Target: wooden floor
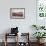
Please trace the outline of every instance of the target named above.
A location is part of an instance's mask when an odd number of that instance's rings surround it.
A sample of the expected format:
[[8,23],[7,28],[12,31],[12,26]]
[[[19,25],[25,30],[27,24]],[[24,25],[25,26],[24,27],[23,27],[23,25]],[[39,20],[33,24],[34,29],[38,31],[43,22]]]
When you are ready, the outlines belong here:
[[[10,42],[10,44],[9,42],[7,46],[16,46],[15,41],[14,43]],[[30,46],[37,46],[37,43],[32,43],[34,42],[30,43]],[[5,46],[3,42],[1,43],[0,41],[0,46]],[[42,44],[44,45],[40,45],[42,46],[46,46],[46,43]],[[25,45],[24,44],[24,46],[25,46]]]

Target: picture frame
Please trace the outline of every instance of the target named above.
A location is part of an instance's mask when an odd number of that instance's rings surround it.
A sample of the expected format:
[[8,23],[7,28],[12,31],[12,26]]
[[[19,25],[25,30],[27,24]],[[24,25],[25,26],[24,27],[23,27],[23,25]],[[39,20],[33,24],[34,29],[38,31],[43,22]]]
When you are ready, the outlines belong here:
[[24,19],[25,17],[25,8],[10,8],[10,18],[13,19]]

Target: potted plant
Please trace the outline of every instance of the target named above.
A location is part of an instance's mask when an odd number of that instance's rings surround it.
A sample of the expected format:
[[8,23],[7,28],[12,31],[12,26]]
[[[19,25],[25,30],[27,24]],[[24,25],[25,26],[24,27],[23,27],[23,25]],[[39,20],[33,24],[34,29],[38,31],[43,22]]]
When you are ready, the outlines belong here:
[[34,29],[39,30],[38,26],[36,25],[32,25],[32,26]]
[[42,43],[39,41],[43,38],[46,38],[43,36],[46,36],[45,34],[46,34],[45,32],[35,32],[33,35],[37,38],[37,42],[40,43]]
[[45,29],[45,26],[41,26],[40,29]]
[[31,26],[37,30],[41,29],[45,29],[45,26],[41,26],[33,25]]

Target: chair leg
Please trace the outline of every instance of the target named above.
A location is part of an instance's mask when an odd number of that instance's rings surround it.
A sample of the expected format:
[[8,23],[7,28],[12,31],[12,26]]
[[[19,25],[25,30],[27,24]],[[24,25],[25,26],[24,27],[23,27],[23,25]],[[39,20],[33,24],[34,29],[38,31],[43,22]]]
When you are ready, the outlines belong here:
[[7,46],[7,37],[5,33],[5,39],[4,43],[5,41],[5,46]]
[[7,42],[5,40],[5,46],[7,46]]

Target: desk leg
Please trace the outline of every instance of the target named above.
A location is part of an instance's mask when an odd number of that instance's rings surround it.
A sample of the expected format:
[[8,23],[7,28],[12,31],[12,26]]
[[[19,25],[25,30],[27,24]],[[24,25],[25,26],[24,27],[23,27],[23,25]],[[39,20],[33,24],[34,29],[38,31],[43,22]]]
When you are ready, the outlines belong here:
[[7,46],[7,36],[5,34],[5,46]]
[[17,36],[17,45],[15,46],[18,46],[18,33]]

